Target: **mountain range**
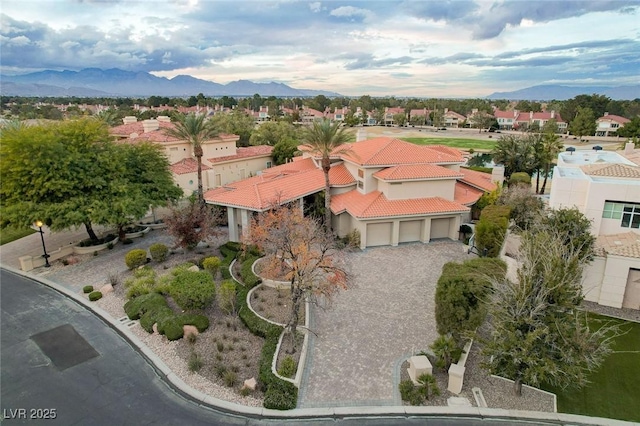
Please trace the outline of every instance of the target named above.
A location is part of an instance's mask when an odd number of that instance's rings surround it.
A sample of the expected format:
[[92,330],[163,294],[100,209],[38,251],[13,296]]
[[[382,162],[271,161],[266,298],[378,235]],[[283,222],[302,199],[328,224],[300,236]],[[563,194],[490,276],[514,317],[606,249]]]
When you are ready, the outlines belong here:
[[570,99],[582,94],[589,95],[593,94],[604,95],[615,100],[631,100],[640,98],[640,85],[612,87],[602,86],[573,86],[551,85],[540,85],[509,92],[498,92],[491,94],[486,98],[491,99],[524,100],[535,101],[562,100]]
[[[245,79],[223,84],[196,78],[188,75],[179,75],[170,79],[163,77],[158,77],[146,72],[133,72],[115,68],[106,70],[95,68],[88,68],[80,71],[56,71],[48,70],[26,74],[0,77],[0,91],[1,95],[18,96],[63,97],[67,96],[86,97],[147,97],[151,96],[186,97],[201,93],[207,96],[251,96],[258,94],[264,97],[270,96],[283,97],[313,97],[319,95],[330,97],[342,96],[336,92],[293,88],[285,84],[273,82],[267,83],[256,83]],[[496,92],[486,97],[490,99],[529,100],[534,101],[570,99],[582,94],[597,94],[604,95],[616,100],[632,100],[640,97],[640,85],[614,87],[600,86],[580,86],[540,85],[509,92]]]
[[151,96],[186,97],[201,93],[206,96],[252,96],[257,93],[262,96],[291,97],[311,97],[319,95],[330,97],[342,96],[334,92],[292,88],[285,84],[273,82],[267,83],[257,83],[246,80],[239,80],[225,84],[221,84],[184,75],[179,75],[173,78],[158,77],[146,72],[132,72],[114,68],[106,70],[95,68],[89,68],[79,71],[56,71],[48,70],[27,74],[1,77],[0,88],[1,95],[18,96],[67,96],[90,97],[147,97]]

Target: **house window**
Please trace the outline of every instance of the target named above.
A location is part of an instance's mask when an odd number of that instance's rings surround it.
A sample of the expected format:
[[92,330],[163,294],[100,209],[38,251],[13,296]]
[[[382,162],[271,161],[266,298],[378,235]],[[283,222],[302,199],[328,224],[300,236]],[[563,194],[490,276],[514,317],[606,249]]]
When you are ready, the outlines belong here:
[[271,161],[267,161],[266,164],[266,168],[270,168],[272,167],[272,163]]
[[361,169],[359,169],[358,172],[358,177],[360,178],[364,178],[364,171]]
[[621,227],[640,229],[640,204],[631,203],[627,203],[605,202],[602,218],[604,218],[621,220]]
[[176,147],[172,147],[171,146],[170,151],[178,151],[178,148]]
[[359,189],[363,189],[363,181],[358,180],[358,187]]

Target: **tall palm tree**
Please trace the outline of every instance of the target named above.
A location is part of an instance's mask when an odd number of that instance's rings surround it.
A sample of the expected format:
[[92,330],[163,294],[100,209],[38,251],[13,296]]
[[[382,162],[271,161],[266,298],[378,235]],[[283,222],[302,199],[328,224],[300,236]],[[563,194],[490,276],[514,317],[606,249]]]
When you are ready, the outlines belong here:
[[202,171],[202,160],[203,152],[202,143],[207,140],[217,136],[218,132],[206,119],[205,115],[198,115],[191,113],[185,116],[181,116],[174,124],[174,128],[165,129],[165,134],[175,138],[188,141],[192,145],[194,155],[197,161],[198,199],[201,205],[205,205],[203,194]]
[[324,173],[325,181],[325,217],[324,219],[326,232],[331,233],[331,212],[330,207],[331,197],[330,190],[329,173],[331,166],[331,155],[347,152],[350,147],[342,145],[352,140],[352,136],[345,132],[345,128],[341,126],[340,121],[333,124],[327,119],[313,122],[311,126],[305,129],[302,136],[302,140],[310,149],[313,155],[321,158],[321,166]]
[[541,160],[544,178],[539,194],[544,194],[546,189],[547,181],[550,171],[554,164],[555,160],[564,147],[560,137],[556,134],[552,132],[548,132],[543,136],[542,145],[543,155],[541,156]]

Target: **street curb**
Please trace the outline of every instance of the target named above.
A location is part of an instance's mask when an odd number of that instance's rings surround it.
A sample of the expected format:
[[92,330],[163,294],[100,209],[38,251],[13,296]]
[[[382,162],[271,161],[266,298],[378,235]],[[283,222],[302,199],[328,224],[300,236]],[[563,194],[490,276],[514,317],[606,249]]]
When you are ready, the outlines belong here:
[[10,266],[0,265],[0,268],[44,285],[71,299],[88,310],[96,314],[100,319],[117,332],[126,340],[145,358],[160,377],[175,391],[190,401],[200,406],[229,414],[240,415],[253,418],[280,419],[292,419],[370,417],[414,417],[419,416],[442,417],[442,416],[464,418],[540,421],[552,424],[576,424],[614,426],[635,425],[632,422],[570,414],[469,407],[390,406],[369,406],[305,408],[282,411],[256,407],[250,407],[211,397],[190,387],[170,370],[168,366],[145,345],[124,325],[120,323],[104,310],[86,300],[80,295],[48,279],[27,274]]

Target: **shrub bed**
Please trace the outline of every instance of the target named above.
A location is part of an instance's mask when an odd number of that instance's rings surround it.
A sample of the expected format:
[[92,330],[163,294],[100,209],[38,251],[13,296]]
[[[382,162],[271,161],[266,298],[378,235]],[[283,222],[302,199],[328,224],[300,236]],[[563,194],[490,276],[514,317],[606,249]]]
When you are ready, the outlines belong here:
[[215,284],[211,275],[205,271],[182,271],[175,276],[170,285],[169,292],[174,301],[184,310],[203,309],[212,303],[215,298]]
[[506,234],[511,209],[507,206],[490,205],[483,209],[479,221],[476,226],[476,243],[478,250],[482,253],[486,252],[488,257],[498,257]]
[[128,252],[125,256],[125,263],[130,270],[135,269],[145,264],[147,258],[147,254],[146,250],[140,249],[133,249]]
[[157,262],[163,262],[167,259],[169,252],[169,248],[164,244],[160,243],[156,243],[149,246],[149,251],[153,260]]

